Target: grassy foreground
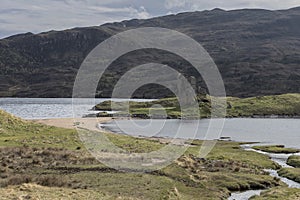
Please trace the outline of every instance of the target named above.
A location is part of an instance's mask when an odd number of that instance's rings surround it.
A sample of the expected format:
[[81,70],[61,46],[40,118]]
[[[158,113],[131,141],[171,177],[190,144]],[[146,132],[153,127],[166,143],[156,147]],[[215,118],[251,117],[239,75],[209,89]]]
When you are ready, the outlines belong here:
[[[226,114],[227,117],[245,117],[268,116],[276,115],[286,117],[300,116],[300,94],[284,94],[282,95],[278,95],[258,97],[244,98],[227,97],[226,99],[227,103]],[[166,112],[168,118],[181,118],[181,112],[179,104],[177,98],[166,98],[150,102],[130,102],[130,116],[132,117],[145,118],[156,117],[150,114],[155,112],[158,118],[159,118],[162,112],[162,110]],[[201,95],[196,98],[199,103],[199,110],[201,118],[207,118],[211,116],[211,99],[214,98],[207,95]],[[124,111],[124,103],[120,102],[116,102],[106,101],[95,106],[95,110],[104,111],[108,111],[112,109],[112,102],[114,110],[120,111]],[[102,113],[98,116],[106,116],[109,114]],[[155,105],[160,105],[164,108],[159,107],[155,107]]]
[[[203,141],[193,141],[186,153],[167,167],[153,172],[145,173],[133,173],[117,171],[103,165],[93,158],[84,148],[78,138],[76,131],[31,123],[12,116],[0,110],[0,199],[12,199],[16,198],[35,199],[82,199],[86,194],[89,199],[197,199],[225,199],[234,191],[271,188],[276,186],[282,189],[286,188],[279,180],[268,175],[262,170],[266,168],[279,169],[278,165],[273,162],[265,155],[242,150],[237,142],[218,142],[212,152],[205,158],[198,158],[198,154]],[[116,145],[130,152],[146,152],[165,146],[160,140],[150,140],[106,133]],[[98,131],[93,134],[100,134]]]

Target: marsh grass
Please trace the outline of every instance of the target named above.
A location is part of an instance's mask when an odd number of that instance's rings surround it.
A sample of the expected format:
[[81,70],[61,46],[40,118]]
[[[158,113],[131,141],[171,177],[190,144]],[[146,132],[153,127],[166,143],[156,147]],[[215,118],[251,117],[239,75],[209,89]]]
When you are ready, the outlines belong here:
[[[112,199],[193,199],[198,196],[202,199],[226,199],[231,192],[249,189],[262,189],[281,185],[280,181],[269,176],[262,170],[266,168],[278,169],[279,167],[266,156],[258,153],[245,151],[240,148],[240,143],[234,142],[218,142],[212,152],[205,158],[198,158],[199,151],[203,142],[199,140],[186,142],[191,144],[185,154],[168,166],[162,169],[147,173],[141,173],[123,172],[112,169],[100,163],[86,151],[78,139],[75,131],[53,127],[46,126],[25,121],[2,112],[1,118],[0,149],[0,170],[1,174],[0,181],[1,199],[5,199],[10,193],[6,193],[10,188],[14,191],[12,195],[20,194],[19,188],[27,184],[32,185],[34,189],[23,191],[22,195],[28,195],[33,197],[38,194],[36,187],[41,187],[39,194],[44,198],[61,199],[68,198],[60,196],[65,192],[90,192],[93,199],[97,193],[100,197]],[[154,151],[165,145],[158,139],[146,139],[114,134],[104,133],[113,143],[127,151],[136,153]],[[76,150],[78,146],[82,146],[81,150]]]
[[300,150],[298,149],[289,148],[285,148],[285,146],[283,145],[272,145],[270,146],[254,146],[253,149],[259,150],[270,153],[276,153],[289,154],[296,153],[300,152]]
[[296,168],[300,168],[300,156],[298,155],[292,155],[294,156],[290,156],[287,161],[287,164]]
[[300,189],[283,187],[275,187],[264,192],[259,196],[256,196],[249,199],[251,200],[296,200],[300,199]]
[[278,171],[278,174],[281,176],[285,177],[294,181],[300,183],[300,168],[282,168],[282,169]]

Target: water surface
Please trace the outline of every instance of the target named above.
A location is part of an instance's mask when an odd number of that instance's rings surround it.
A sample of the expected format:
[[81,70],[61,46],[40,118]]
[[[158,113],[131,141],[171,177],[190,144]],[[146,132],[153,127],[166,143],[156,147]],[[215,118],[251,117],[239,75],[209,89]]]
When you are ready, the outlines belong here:
[[[252,142],[260,142],[270,144],[282,144],[288,146],[286,147],[300,148],[300,119],[272,119],[266,118],[262,119],[242,118],[235,118],[233,119],[225,119],[224,126],[219,135],[206,135],[208,128],[216,132],[218,131],[215,126],[209,127],[211,121],[217,121],[221,119],[205,119],[198,121],[187,121],[181,124],[180,120],[115,120],[106,124],[102,124],[102,127],[118,133],[124,133],[136,136],[138,135],[147,136],[170,137],[175,137],[176,133],[183,138],[194,138],[194,135],[196,124],[199,124],[195,138],[200,139],[206,139],[210,140],[217,139],[220,137],[230,137],[233,141]],[[179,126],[181,133],[178,134]]]
[[[95,111],[91,111],[92,107],[97,104],[107,100],[120,101],[126,101],[129,99],[107,99],[103,98],[99,99],[80,99],[80,101],[75,101],[81,105],[76,105],[75,112],[73,112],[73,98],[0,98],[0,109],[4,110],[17,116],[26,119],[39,119],[60,118],[64,118],[81,117],[84,115],[95,113]],[[147,99],[134,99],[130,101],[152,101]]]

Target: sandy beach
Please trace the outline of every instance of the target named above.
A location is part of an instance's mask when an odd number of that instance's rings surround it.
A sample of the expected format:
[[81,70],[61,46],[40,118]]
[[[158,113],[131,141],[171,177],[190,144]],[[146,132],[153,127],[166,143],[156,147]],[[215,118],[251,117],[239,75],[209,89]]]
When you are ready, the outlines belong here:
[[74,129],[77,127],[83,128],[96,131],[99,131],[98,126],[99,123],[104,123],[109,121],[113,119],[111,118],[107,117],[109,118],[60,118],[48,119],[44,119],[30,120],[36,123],[39,123],[51,126],[54,126],[63,128]]

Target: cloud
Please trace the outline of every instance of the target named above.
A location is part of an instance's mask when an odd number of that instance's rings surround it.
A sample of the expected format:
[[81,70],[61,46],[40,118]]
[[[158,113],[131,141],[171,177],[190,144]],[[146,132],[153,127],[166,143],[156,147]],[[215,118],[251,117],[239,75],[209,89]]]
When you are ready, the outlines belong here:
[[138,17],[136,18],[145,19],[150,18],[151,16],[147,11],[145,7],[143,6],[142,6],[138,9],[140,10],[134,10],[134,13],[132,13]]
[[0,10],[0,37],[2,37],[18,33],[27,32],[33,32],[35,33],[50,30],[60,30],[74,27],[99,25],[105,23],[126,20],[134,18],[148,18],[156,16],[160,16],[168,14],[189,11],[211,9],[218,7],[225,9],[248,8],[283,9],[300,5],[300,0],[287,0],[283,1],[277,0],[195,0],[110,0],[45,0],[14,0],[2,0]]
[[187,1],[185,0],[166,0],[165,2],[165,6],[167,9],[182,8],[186,7]]
[[8,36],[8,35],[25,32],[33,32],[35,33],[54,29],[59,30],[75,27],[100,25],[104,23],[118,21],[135,18],[149,18],[151,16],[144,6],[126,5],[119,7],[112,7],[106,6],[103,2],[87,0],[47,0],[41,1],[37,0],[33,0],[29,2],[24,0],[13,1],[7,0],[3,0],[0,10],[0,37]]
[[211,0],[209,1],[205,0],[165,0],[165,8],[169,10],[173,10],[190,11],[197,10],[212,9],[217,7],[225,9],[231,9],[250,8],[254,8],[275,9],[285,9],[298,6],[300,5],[300,0],[288,0],[284,1],[278,0]]

